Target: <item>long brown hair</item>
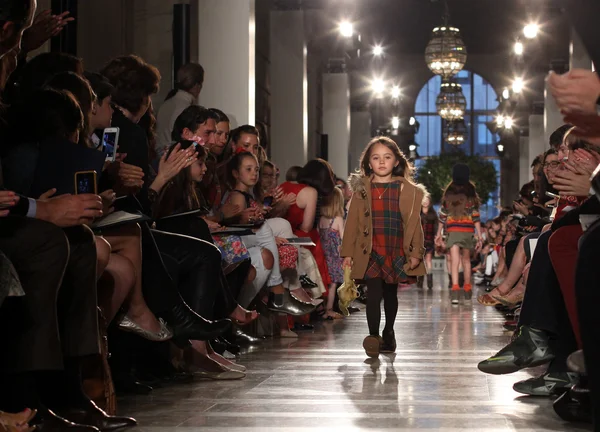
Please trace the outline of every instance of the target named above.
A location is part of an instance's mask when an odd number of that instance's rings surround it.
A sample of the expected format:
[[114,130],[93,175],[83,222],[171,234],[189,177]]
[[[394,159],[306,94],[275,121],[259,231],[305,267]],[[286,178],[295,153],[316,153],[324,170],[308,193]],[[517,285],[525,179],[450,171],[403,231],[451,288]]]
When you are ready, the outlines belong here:
[[367,146],[361,155],[359,164],[360,168],[360,174],[364,176],[369,176],[374,172],[369,165],[370,156],[373,148],[376,144],[381,144],[391,150],[399,164],[393,169],[392,174],[395,176],[400,176],[412,181],[413,177],[413,167],[398,146],[394,140],[384,136],[380,136],[372,139],[367,145]]
[[445,190],[442,199],[442,204],[446,205],[452,215],[459,215],[464,211],[469,201],[474,207],[478,208],[481,204],[481,201],[476,191],[476,188],[473,182],[469,181],[468,183],[459,185],[453,181],[448,184]]
[[[187,167],[179,172],[162,191],[155,205],[153,217],[158,218],[200,208],[200,199],[198,195],[196,185],[190,174],[191,167]],[[182,151],[194,145],[199,160],[205,160],[207,155],[206,149],[192,141],[184,140],[179,142]],[[174,144],[169,149],[167,155],[168,160],[174,148],[178,144]]]

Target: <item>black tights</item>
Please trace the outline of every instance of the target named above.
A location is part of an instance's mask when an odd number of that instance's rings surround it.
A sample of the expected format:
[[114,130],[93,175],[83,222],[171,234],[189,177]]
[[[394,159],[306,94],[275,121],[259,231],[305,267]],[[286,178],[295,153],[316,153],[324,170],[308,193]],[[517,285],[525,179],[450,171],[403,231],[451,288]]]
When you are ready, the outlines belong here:
[[381,316],[381,300],[384,299],[384,310],[386,321],[383,333],[392,332],[398,309],[397,284],[387,284],[380,278],[367,280],[367,286],[368,290],[367,297],[367,318],[370,336],[379,336],[379,331]]

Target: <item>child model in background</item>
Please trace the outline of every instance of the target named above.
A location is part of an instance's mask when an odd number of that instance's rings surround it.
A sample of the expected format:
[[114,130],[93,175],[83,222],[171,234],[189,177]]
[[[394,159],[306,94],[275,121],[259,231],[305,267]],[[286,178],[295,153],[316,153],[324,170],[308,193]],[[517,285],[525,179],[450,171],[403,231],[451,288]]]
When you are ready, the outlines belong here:
[[328,269],[331,282],[328,288],[327,307],[324,318],[330,320],[343,318],[343,316],[333,310],[334,303],[337,286],[343,282],[344,278],[342,266],[343,261],[340,256],[340,252],[344,230],[344,196],[342,190],[336,187],[331,196],[326,201],[321,209],[321,215],[319,223],[319,232],[323,249],[325,254]]
[[[432,289],[433,285],[432,263],[435,250],[435,237],[438,231],[439,219],[436,211],[433,209],[430,197],[428,193],[423,200],[421,212],[421,222],[424,234],[425,262],[427,273],[427,283],[428,289]],[[418,279],[417,284],[419,288],[423,287],[424,278],[421,275]]]
[[472,297],[471,270],[471,254],[473,250],[479,250],[481,246],[481,229],[479,208],[480,202],[475,186],[470,180],[470,168],[464,164],[458,164],[453,167],[452,180],[444,192],[439,216],[441,223],[436,240],[441,242],[441,229],[443,224],[448,235],[446,246],[450,250],[451,260],[451,277],[452,281],[451,296],[452,305],[460,302],[459,267],[462,262],[464,277],[464,298],[469,301]]
[[[420,209],[425,192],[412,182],[412,167],[393,140],[386,137],[377,137],[370,141],[360,159],[360,174],[352,176],[350,181],[353,192],[343,238],[341,255],[344,259],[344,266],[352,267],[352,278],[365,281],[368,287],[367,316],[369,334],[362,343],[368,357],[378,357],[379,353],[390,353],[396,350],[394,324],[398,308],[397,287],[400,282],[406,282],[409,276],[421,276],[427,274],[422,262],[424,254],[422,227],[420,221]],[[380,333],[381,304],[383,298],[386,323],[381,338]]]

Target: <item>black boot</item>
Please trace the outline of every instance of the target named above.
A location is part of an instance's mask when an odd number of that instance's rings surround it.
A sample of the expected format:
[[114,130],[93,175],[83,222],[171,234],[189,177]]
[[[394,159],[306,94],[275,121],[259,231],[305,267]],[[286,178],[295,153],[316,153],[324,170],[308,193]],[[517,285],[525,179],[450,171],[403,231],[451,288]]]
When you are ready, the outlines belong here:
[[36,427],[35,431],[46,432],[98,432],[101,430],[96,427],[89,425],[77,424],[59,416],[49,410],[39,410],[37,416],[29,423]]
[[251,345],[255,345],[260,344],[263,340],[264,339],[257,338],[250,335],[246,333],[242,330],[239,328],[235,328],[234,332],[235,338],[235,342],[240,345],[246,346]]
[[394,330],[389,331],[383,330],[382,337],[383,341],[380,348],[380,353],[394,353],[397,347],[397,344],[395,338],[395,334]]
[[423,288],[424,281],[424,277],[422,276],[418,276],[417,279],[417,287],[419,288]]
[[430,291],[433,287],[433,276],[430,272],[428,275],[427,273],[427,286]]
[[267,306],[270,311],[288,314],[294,316],[300,316],[309,314],[315,310],[316,306],[306,304],[297,300],[290,294],[289,290],[285,289],[283,294],[276,294],[272,292],[269,293],[269,298]]
[[224,319],[212,321],[208,321],[190,309],[185,302],[182,301],[165,313],[163,314],[163,318],[168,322],[173,331],[174,339],[181,340],[186,340],[190,339],[197,340],[211,340],[223,334],[230,328],[232,323],[230,319]]

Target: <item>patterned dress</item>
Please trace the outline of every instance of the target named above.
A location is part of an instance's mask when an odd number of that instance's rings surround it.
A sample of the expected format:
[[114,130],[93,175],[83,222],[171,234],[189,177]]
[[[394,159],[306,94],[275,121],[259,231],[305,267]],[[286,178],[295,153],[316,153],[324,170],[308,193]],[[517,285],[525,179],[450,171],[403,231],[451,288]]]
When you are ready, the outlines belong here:
[[427,253],[434,253],[435,247],[434,243],[438,225],[439,220],[436,212],[431,207],[428,213],[421,213],[421,221],[424,234],[424,247]]
[[340,252],[342,240],[339,231],[332,228],[334,221],[332,218],[328,228],[320,228],[319,231],[321,242],[325,255],[331,283],[341,284],[344,280],[343,270],[342,268],[343,260],[340,256]]
[[399,206],[401,183],[397,182],[390,183],[371,183],[372,203],[371,207],[372,223],[372,250],[369,262],[364,278],[365,280],[377,278],[383,279],[385,283],[392,284],[406,282],[408,278],[403,268],[406,261],[403,246],[403,227],[402,218]]

